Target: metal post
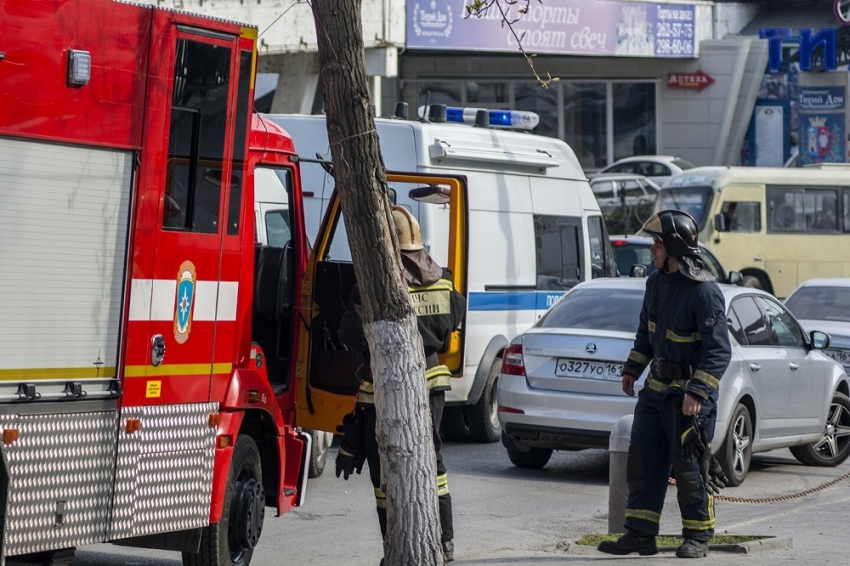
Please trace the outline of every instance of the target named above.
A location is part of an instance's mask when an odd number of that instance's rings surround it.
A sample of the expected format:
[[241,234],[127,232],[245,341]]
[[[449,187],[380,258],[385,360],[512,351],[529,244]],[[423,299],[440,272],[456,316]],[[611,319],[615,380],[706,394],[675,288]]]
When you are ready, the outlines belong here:
[[608,533],[624,533],[625,514],[628,496],[628,487],[626,479],[626,474],[628,450],[633,419],[633,415],[629,414],[621,418],[614,427],[609,438],[609,452],[610,456],[609,473],[609,498]]

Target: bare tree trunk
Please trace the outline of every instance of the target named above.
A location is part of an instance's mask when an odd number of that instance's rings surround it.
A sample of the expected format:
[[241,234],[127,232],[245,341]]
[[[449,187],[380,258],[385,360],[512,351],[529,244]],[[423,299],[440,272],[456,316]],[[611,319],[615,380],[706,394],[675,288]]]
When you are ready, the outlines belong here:
[[392,225],[385,168],[382,160],[370,102],[362,36],[360,0],[314,0],[312,4],[317,33],[320,70],[336,187],[340,198],[356,275],[363,301],[365,330],[371,354],[377,416],[377,436],[381,455],[382,481],[388,504],[388,529],[385,553],[388,566],[435,566],[443,564],[440,542],[436,479],[436,466],[424,374],[425,370],[423,347],[402,274],[397,240]]

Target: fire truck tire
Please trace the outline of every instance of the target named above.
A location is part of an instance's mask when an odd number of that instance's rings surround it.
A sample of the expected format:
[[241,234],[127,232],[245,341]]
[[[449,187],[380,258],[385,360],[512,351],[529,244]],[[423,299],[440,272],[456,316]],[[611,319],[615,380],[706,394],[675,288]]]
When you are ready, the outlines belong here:
[[265,496],[262,483],[262,470],[259,452],[255,441],[249,435],[239,435],[233,452],[221,520],[216,524],[210,525],[203,530],[200,550],[197,554],[183,552],[183,566],[249,566],[254,548],[258,543],[262,532],[265,509]]

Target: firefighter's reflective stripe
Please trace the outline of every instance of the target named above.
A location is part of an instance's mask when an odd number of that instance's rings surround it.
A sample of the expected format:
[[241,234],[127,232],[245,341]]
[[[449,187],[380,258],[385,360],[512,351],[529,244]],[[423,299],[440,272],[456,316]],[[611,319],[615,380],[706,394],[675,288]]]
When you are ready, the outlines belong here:
[[649,321],[648,324],[648,331],[654,333],[656,329],[656,323],[653,321]]
[[695,332],[689,335],[684,336],[676,333],[669,329],[666,332],[665,336],[667,339],[676,343],[692,343],[700,341],[701,339],[699,332]]
[[631,518],[641,520],[645,520],[656,524],[660,523],[660,513],[655,512],[650,510],[636,509],[626,509],[625,516],[627,518]]
[[[177,289],[177,281],[173,279],[139,279],[134,278],[131,282],[129,321],[169,321],[174,319]],[[223,322],[236,320],[238,293],[238,281],[217,281],[197,280],[195,284],[195,289],[192,308],[192,320],[197,322],[210,321],[218,321]]]
[[695,373],[693,378],[707,385],[713,389],[717,389],[719,386],[719,379],[707,372],[702,370],[697,370]]
[[714,511],[714,496],[709,492],[707,492],[708,498],[708,503],[707,507],[709,518],[706,520],[694,520],[682,519],[683,529],[694,531],[703,531],[714,530],[716,521]]
[[356,402],[362,404],[374,405],[374,383],[367,381],[362,381],[357,394]]
[[651,358],[633,349],[629,352],[628,361],[633,361],[645,367],[651,360]]
[[429,390],[438,387],[449,387],[450,383],[451,373],[447,366],[443,364],[440,364],[426,370],[425,374],[427,387]]
[[374,488],[374,492],[376,500],[376,504],[378,508],[383,509],[387,509],[387,503],[386,496],[380,487]]
[[438,496],[444,496],[449,494],[449,491],[447,479],[447,473],[437,474],[437,492]]
[[684,390],[687,380],[673,380],[670,382],[663,382],[653,378],[651,375],[646,378],[646,386],[650,389],[659,393],[664,393],[670,388]]

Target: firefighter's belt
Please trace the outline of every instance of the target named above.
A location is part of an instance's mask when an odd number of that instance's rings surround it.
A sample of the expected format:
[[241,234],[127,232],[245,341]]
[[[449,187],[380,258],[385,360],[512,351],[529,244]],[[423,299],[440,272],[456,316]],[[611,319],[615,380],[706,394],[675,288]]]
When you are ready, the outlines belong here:
[[680,364],[668,361],[662,358],[655,357],[652,361],[652,366],[658,379],[664,382],[669,382],[677,380],[688,380],[692,378],[693,374],[693,369],[691,365],[687,364]]

